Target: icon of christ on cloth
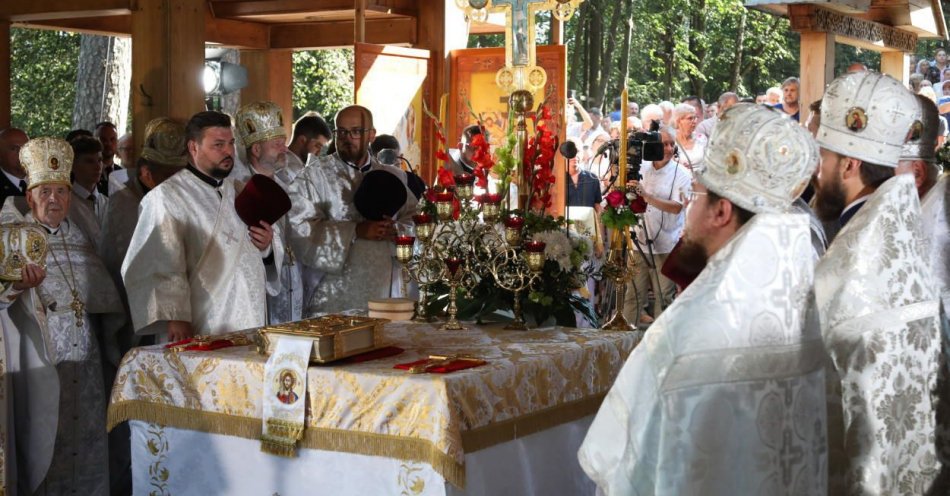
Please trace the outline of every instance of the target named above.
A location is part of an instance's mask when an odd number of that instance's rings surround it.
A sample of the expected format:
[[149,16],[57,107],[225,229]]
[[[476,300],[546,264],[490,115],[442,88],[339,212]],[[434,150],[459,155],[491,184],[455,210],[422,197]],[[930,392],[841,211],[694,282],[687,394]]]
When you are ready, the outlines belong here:
[[295,373],[290,370],[283,370],[280,375],[280,388],[277,394],[277,397],[280,402],[284,404],[293,404],[299,399],[299,395],[294,390],[295,387],[298,381]]

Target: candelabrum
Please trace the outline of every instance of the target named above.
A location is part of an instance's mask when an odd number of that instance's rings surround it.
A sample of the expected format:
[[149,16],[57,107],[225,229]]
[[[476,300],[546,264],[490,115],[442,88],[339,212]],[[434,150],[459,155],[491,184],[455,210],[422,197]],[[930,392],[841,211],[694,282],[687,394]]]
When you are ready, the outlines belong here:
[[[487,279],[497,287],[514,293],[513,309],[514,319],[508,329],[525,329],[520,300],[522,292],[529,288],[539,277],[539,273],[544,264],[544,242],[521,242],[525,218],[515,215],[503,215],[501,195],[487,194],[475,199],[473,190],[474,176],[465,174],[456,177],[455,191],[442,191],[435,194],[435,215],[421,214],[414,217],[415,237],[406,235],[396,237],[396,253],[406,275],[419,284],[420,296],[414,320],[429,320],[426,314],[428,291],[436,282],[445,282],[449,285],[447,312],[447,320],[442,328],[448,330],[463,329],[457,318],[458,310],[457,301],[459,291],[464,291],[468,298],[472,298],[472,289]],[[422,243],[417,250],[417,240]]]
[[611,248],[602,270],[603,277],[610,279],[614,283],[615,303],[615,314],[600,327],[605,330],[623,331],[636,330],[628,323],[623,315],[626,283],[631,277],[626,258],[627,241],[630,231],[615,229],[612,233]]

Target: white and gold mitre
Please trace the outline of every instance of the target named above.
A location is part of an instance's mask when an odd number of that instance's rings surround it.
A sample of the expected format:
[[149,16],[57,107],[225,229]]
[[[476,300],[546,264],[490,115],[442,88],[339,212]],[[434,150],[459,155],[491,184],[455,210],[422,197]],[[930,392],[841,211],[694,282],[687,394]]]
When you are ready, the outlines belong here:
[[897,167],[903,146],[914,122],[920,119],[920,111],[914,95],[898,81],[889,76],[871,72],[849,73],[836,79],[828,87],[822,99],[820,125],[816,138],[821,147],[843,155],[882,166]]
[[920,118],[912,123],[907,140],[902,149],[901,160],[922,160],[934,163],[937,145],[936,141],[939,129],[939,115],[937,106],[929,99],[921,95],[914,95],[919,108]]
[[187,163],[186,136],[185,126],[180,122],[167,117],[162,117],[151,120],[146,127],[145,136],[141,157],[150,162],[173,167],[184,167]]
[[61,184],[71,187],[71,180],[70,175],[73,163],[74,155],[72,148],[68,142],[60,138],[43,137],[30,140],[20,149],[19,156],[21,164],[27,172],[28,189],[44,184]]
[[754,104],[737,104],[726,111],[720,118],[711,135],[704,163],[697,172],[696,179],[710,190],[728,199],[738,206],[755,213],[781,213],[787,211],[806,186],[819,161],[817,145],[807,130],[777,110]]
[[239,110],[235,119],[235,123],[245,147],[249,147],[255,143],[277,137],[286,137],[286,132],[284,126],[281,109],[276,103],[266,101],[247,104]]

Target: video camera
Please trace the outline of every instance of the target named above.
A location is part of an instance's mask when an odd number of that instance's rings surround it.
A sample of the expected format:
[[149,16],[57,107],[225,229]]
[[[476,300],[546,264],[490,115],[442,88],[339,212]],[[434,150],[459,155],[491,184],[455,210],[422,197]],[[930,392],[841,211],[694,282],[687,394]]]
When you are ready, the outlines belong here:
[[[649,131],[642,131],[628,134],[627,141],[627,177],[634,178],[639,177],[642,161],[659,161],[663,159],[664,149],[659,130],[659,122],[653,120]],[[616,166],[619,162],[619,140],[613,140],[600,147],[595,154],[600,155],[610,149],[611,167]]]

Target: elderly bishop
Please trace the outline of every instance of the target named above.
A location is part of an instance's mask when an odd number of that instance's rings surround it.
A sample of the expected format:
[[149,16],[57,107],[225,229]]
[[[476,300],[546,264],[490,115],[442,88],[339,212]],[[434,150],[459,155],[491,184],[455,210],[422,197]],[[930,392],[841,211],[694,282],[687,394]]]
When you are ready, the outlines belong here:
[[[272,102],[257,102],[242,107],[237,114],[235,124],[246,151],[246,162],[235,166],[233,177],[245,184],[256,173],[274,180],[285,192],[290,192],[290,184],[300,170],[289,167],[288,158],[290,154],[286,144],[286,132],[280,107]],[[302,273],[287,239],[290,231],[289,216],[284,214],[274,226],[274,257],[267,270],[268,284],[277,295],[267,297],[268,319],[271,324],[300,320],[303,308],[303,290]]]
[[822,345],[817,324],[809,311],[814,262],[808,220],[804,215],[787,213],[809,180],[818,160],[818,149],[808,132],[776,110],[740,103],[726,111],[713,131],[703,168],[696,169],[681,250],[706,263],[701,273],[656,321],[629,357],[594,420],[579,453],[581,465],[606,495],[675,495],[826,494],[827,448],[825,410],[825,374]]
[[136,333],[155,334],[176,341],[199,335],[218,334],[265,325],[265,258],[270,256],[273,231],[270,225],[246,226],[235,211],[236,181],[229,177],[234,164],[234,142],[230,118],[225,114],[209,111],[193,115],[186,127],[189,162],[186,168],[159,185],[143,198],[138,222],[122,267],[122,272]]
[[[48,272],[41,284],[20,296],[9,310],[13,328],[11,333],[20,350],[18,354],[24,378],[14,373],[14,411],[19,448],[25,451],[18,457],[20,486],[35,494],[108,494],[109,486],[105,422],[106,397],[98,337],[110,337],[125,321],[117,291],[91,244],[81,230],[67,220],[71,202],[70,179],[73,153],[68,142],[55,138],[39,138],[29,142],[21,149],[20,158],[28,174],[27,200],[30,210],[23,221],[41,228],[34,232],[47,235],[48,245],[45,260]],[[33,366],[51,365],[57,374],[44,377],[35,375]],[[4,208],[4,221],[14,220],[17,213]],[[25,242],[29,249],[37,245],[28,232]],[[115,353],[106,339],[105,353]],[[35,427],[44,427],[47,432],[39,432]],[[28,347],[36,352],[24,352]]]

